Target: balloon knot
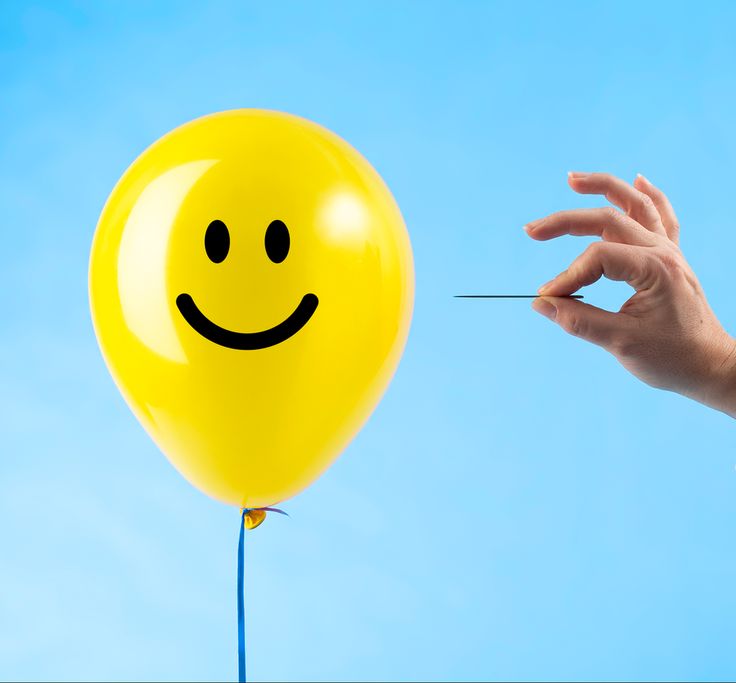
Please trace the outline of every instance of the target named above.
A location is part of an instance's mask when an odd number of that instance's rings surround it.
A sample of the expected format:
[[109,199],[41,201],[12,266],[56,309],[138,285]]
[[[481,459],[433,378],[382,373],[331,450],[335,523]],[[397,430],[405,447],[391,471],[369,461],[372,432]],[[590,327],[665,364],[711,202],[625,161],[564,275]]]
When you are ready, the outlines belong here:
[[257,508],[241,508],[241,514],[244,526],[248,530],[254,529],[261,525],[265,520],[268,512],[275,512],[287,516],[289,514],[280,509],[271,507],[261,507]]

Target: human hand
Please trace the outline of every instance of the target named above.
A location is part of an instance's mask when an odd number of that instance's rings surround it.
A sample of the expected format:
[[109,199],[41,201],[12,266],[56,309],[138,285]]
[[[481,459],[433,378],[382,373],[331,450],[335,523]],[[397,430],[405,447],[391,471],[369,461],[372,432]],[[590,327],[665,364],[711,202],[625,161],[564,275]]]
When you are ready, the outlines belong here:
[[[600,194],[621,210],[611,207],[562,211],[527,224],[524,229],[535,240],[546,241],[566,234],[580,236],[600,236],[603,240],[593,243],[563,272],[538,290],[543,297],[533,301],[534,309],[554,321],[569,333],[595,343],[613,354],[626,369],[651,386],[678,392],[736,417],[736,342],[723,328],[709,306],[701,286],[678,246],[679,226],[675,213],[665,194],[640,175],[630,184],[611,175],[599,173],[569,173],[568,182],[573,190],[582,194]],[[630,284],[636,291],[616,314],[573,299],[563,298],[603,277]]]

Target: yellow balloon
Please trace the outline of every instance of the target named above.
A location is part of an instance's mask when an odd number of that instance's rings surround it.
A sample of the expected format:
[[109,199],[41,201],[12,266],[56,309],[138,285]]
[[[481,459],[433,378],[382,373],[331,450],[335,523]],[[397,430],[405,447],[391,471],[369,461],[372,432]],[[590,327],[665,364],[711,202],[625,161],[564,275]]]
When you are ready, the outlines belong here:
[[116,185],[100,217],[91,251],[89,281],[92,316],[100,347],[116,384],[144,428],[181,474],[203,491],[225,503],[251,508],[273,505],[296,494],[320,475],[356,434],[379,401],[399,362],[410,326],[414,292],[414,274],[410,242],[399,209],[379,175],[359,153],[338,136],[311,122],[288,114],[259,110],[236,110],[205,116],[171,131],[141,154]]

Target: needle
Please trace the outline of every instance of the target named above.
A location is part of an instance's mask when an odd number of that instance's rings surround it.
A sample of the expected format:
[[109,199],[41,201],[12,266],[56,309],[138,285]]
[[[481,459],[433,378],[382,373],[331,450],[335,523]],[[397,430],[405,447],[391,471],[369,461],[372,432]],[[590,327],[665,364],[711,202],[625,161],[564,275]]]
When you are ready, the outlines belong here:
[[[528,299],[539,298],[543,295],[485,295],[473,294],[471,295],[455,295],[454,298],[469,298],[492,299]],[[555,297],[556,298],[563,298],[582,299],[583,295],[567,295],[569,296]]]

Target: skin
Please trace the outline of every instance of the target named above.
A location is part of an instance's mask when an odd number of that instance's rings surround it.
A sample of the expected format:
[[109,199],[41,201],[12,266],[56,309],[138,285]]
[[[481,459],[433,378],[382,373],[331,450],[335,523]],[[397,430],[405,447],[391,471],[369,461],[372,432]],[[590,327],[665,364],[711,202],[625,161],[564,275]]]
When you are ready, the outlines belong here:
[[[605,348],[631,373],[651,386],[677,392],[736,418],[736,341],[724,330],[708,304],[700,283],[679,249],[679,222],[666,195],[640,174],[632,184],[608,174],[571,172],[568,176],[569,187],[581,194],[601,194],[614,206],[562,211],[531,222],[523,227],[534,240],[545,241],[565,235],[602,237],[601,241],[593,243],[563,272],[537,290],[543,297],[534,301],[533,308],[555,322],[567,332]],[[635,291],[616,314],[573,299],[563,298],[602,278],[627,282]]]

